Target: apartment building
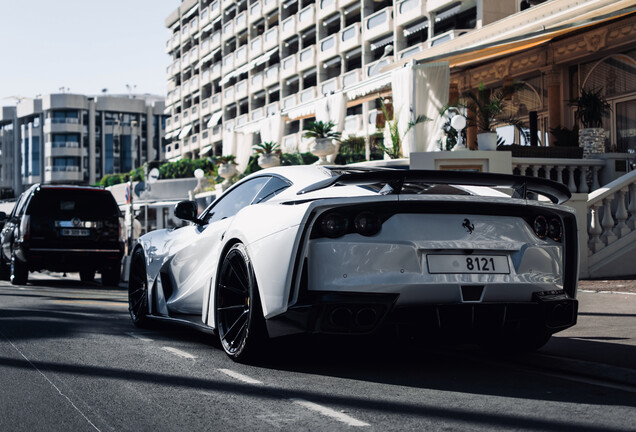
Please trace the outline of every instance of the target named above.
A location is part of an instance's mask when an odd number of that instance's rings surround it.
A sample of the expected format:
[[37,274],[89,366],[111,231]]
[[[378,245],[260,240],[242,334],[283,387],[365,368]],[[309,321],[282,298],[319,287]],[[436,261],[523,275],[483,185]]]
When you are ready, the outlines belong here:
[[90,96],[62,93],[48,95],[35,99],[23,99],[14,107],[4,107],[0,119],[0,140],[2,153],[0,159],[0,187],[11,188],[16,195],[31,184],[39,183],[93,184],[106,174],[127,172],[142,165],[147,161],[163,159],[162,144],[165,132],[164,98],[147,95],[110,95]]
[[[222,153],[223,130],[237,130],[273,114],[283,114],[286,121],[281,144],[286,151],[304,150],[301,132],[304,123],[313,120],[312,111],[298,108],[326,95],[371,83],[373,90],[381,90],[388,82],[376,79],[383,67],[397,61],[410,58],[432,47],[439,47],[463,35],[527,8],[529,2],[514,0],[317,0],[185,0],[165,21],[172,34],[165,47],[172,60],[167,68],[167,145],[165,150],[166,158],[195,157]],[[349,100],[344,127],[347,134],[365,135],[375,130],[376,96]]]

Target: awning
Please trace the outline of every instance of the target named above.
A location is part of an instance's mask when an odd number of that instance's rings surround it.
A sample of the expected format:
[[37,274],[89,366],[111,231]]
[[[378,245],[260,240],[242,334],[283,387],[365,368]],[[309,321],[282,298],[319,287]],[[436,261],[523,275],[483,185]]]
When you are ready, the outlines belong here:
[[170,139],[176,132],[177,131],[173,131],[166,133],[164,136],[165,139]]
[[[599,23],[616,19],[635,12],[636,8],[633,4],[633,0],[600,0],[584,2],[573,6],[571,11],[559,10],[559,14],[543,16],[520,25],[512,25],[519,22],[519,13],[498,21],[497,26],[485,26],[444,44],[424,50],[420,53],[407,59],[396,62],[382,68],[381,72],[401,67],[407,62],[430,63],[440,61],[449,61],[451,68],[489,60],[529,49],[548,42],[555,38]],[[554,3],[554,8],[558,7],[558,1]],[[550,2],[540,7],[547,7]]]
[[212,150],[212,145],[207,145],[203,147],[200,150],[199,156],[203,156]]
[[164,109],[164,114],[170,115],[168,114],[170,114],[172,110],[172,106],[169,106]]
[[213,25],[214,24],[210,23],[208,24],[202,28],[200,32],[203,33],[210,31],[213,29]]
[[450,18],[458,14],[462,11],[462,6],[460,2],[452,5],[448,7],[443,10],[441,10],[435,14],[435,22],[439,22]]
[[347,98],[350,101],[377,91],[391,85],[391,72],[385,72],[359,83],[357,83],[345,89]]
[[196,13],[198,9],[198,4],[190,9],[185,13],[182,15],[182,19],[188,18],[189,17],[195,13]]
[[371,43],[369,47],[373,50],[376,50],[384,46],[393,42],[393,34],[389,36],[381,39]]
[[256,92],[253,94],[253,98],[256,99],[264,98],[266,96],[266,92],[263,90]]
[[317,72],[316,68],[311,68],[303,73],[303,79],[305,79],[309,77],[317,74]]
[[208,61],[211,61],[213,57],[213,53],[211,53],[207,55],[200,60],[197,66],[199,68],[205,63]]
[[181,140],[188,136],[190,132],[192,129],[192,124],[189,124],[184,127],[179,134],[178,139]]
[[294,75],[290,77],[286,80],[287,85],[294,83],[300,80],[298,75]]
[[211,118],[210,119],[207,124],[207,128],[211,128],[217,125],[221,118],[222,118],[223,112],[224,111],[220,110],[212,114]]
[[346,59],[348,59],[356,57],[360,55],[361,55],[362,51],[361,46],[350,51],[345,54]]
[[299,0],[289,0],[283,4],[283,6],[286,10],[288,8],[298,1]]
[[346,15],[350,13],[354,12],[360,9],[361,7],[361,6],[360,2],[356,2],[351,5],[346,7],[343,12]]
[[323,63],[323,68],[328,68],[337,64],[340,64],[341,60],[341,56],[337,56],[328,60]]
[[300,118],[309,116],[315,114],[316,110],[315,107],[316,103],[315,99],[311,101],[307,102],[282,111],[281,114],[291,120],[299,119]]
[[264,63],[268,61],[271,56],[276,52],[278,51],[278,48],[273,48],[253,61],[254,65],[257,66]]
[[298,35],[294,35],[294,36],[290,38],[284,42],[285,46],[289,46],[294,43],[297,43],[299,38]]
[[408,26],[404,28],[403,33],[404,37],[407,37],[418,32],[428,28],[429,24],[428,20],[427,19],[418,23]]
[[327,26],[335,22],[340,20],[340,14],[337,13],[333,15],[322,21],[323,26]]
[[280,90],[280,85],[278,84],[275,85],[267,89],[269,94],[273,93]]

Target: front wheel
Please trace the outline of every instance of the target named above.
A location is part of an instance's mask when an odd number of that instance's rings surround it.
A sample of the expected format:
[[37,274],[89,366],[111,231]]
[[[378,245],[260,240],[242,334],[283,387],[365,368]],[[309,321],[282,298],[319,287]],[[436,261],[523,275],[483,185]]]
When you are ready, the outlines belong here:
[[221,344],[227,355],[235,361],[244,362],[252,360],[259,353],[267,337],[260,299],[254,273],[245,246],[239,243],[233,246],[226,255],[221,266],[216,293],[216,318],[217,328]]
[[128,292],[129,302],[129,311],[133,324],[137,327],[146,327],[148,323],[148,288],[145,261],[143,250],[138,249],[132,254],[129,277],[129,288]]
[[27,283],[28,279],[28,271],[26,263],[24,263],[17,258],[13,252],[11,259],[10,268],[10,280],[12,285],[23,285]]

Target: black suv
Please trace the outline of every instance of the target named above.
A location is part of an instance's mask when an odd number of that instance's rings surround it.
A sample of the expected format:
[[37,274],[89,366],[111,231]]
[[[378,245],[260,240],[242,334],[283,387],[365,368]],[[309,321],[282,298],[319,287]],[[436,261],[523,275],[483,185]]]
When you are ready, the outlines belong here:
[[59,272],[79,272],[81,280],[86,282],[94,280],[96,271],[101,272],[103,285],[118,285],[120,276],[121,261],[124,251],[123,220],[116,202],[110,191],[95,187],[51,185],[35,185],[20,195],[13,210],[4,222],[1,234],[0,271],[6,279],[7,272],[13,285],[26,284],[29,271],[48,270]]

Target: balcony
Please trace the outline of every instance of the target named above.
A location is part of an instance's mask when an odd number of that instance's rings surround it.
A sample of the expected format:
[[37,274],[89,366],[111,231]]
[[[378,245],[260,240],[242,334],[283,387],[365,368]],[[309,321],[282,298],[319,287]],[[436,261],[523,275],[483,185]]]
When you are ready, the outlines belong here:
[[340,32],[339,43],[339,50],[343,52],[347,51],[354,48],[362,45],[361,27],[361,23],[357,22],[344,29]]
[[297,33],[297,15],[292,15],[283,21],[281,25],[281,35],[280,37],[284,40],[289,38],[293,36]]
[[209,131],[205,130],[201,133],[201,137],[200,150],[202,150],[204,146],[208,145],[210,142],[210,136]]
[[428,46],[431,47],[443,44],[460,36],[469,32],[471,29],[454,29],[436,36],[429,41],[428,42]]
[[210,98],[208,98],[201,101],[201,115],[204,116],[210,114],[211,111],[210,106],[210,102],[211,102]]
[[299,94],[299,103],[306,103],[315,100],[317,97],[317,86],[315,86],[302,90]]
[[279,101],[278,101],[271,103],[266,106],[266,114],[267,116],[275,114],[278,114],[280,110],[280,105]]
[[362,81],[362,69],[358,68],[358,69],[353,70],[346,73],[342,76],[342,84],[343,88],[349,87],[357,83]]
[[211,35],[209,39],[210,41],[210,50],[213,50],[220,47],[221,45],[221,33],[222,32],[218,31]]
[[259,72],[255,74],[250,78],[250,82],[249,89],[250,87],[250,92],[254,93],[254,92],[262,90],[264,87],[264,74],[263,72]]
[[267,51],[268,50],[278,46],[279,43],[278,26],[275,26],[265,32],[264,37],[263,50]]
[[223,102],[226,106],[235,101],[235,90],[234,86],[231,86],[223,91]]
[[321,20],[330,15],[334,13],[338,10],[337,0],[318,0],[317,3],[318,7],[317,14],[318,19]]
[[289,77],[297,73],[297,64],[296,53],[283,59],[281,63],[281,70],[280,75],[282,79]]
[[234,69],[234,53],[230,53],[223,58],[223,70],[227,73],[228,73]]
[[210,139],[212,142],[216,142],[221,140],[222,138],[222,127],[221,125],[217,125],[212,128],[210,135]]
[[266,69],[264,73],[265,73],[263,85],[266,87],[270,87],[270,86],[278,83],[280,79],[279,67],[279,63]]
[[386,56],[385,58],[371,63],[366,66],[365,70],[365,74],[367,78],[375,76],[379,74],[381,69],[394,61],[394,56]]
[[229,22],[224,25],[223,24],[222,33],[222,38],[223,42],[224,42],[235,36],[234,27],[234,21],[229,21]]
[[222,77],[222,70],[221,63],[215,63],[210,69],[210,81],[213,81]]
[[262,0],[263,4],[262,8],[262,12],[264,16],[268,15],[271,12],[277,9],[278,9],[278,0]]
[[300,71],[305,70],[312,67],[315,67],[317,63],[316,60],[316,45],[312,45],[299,52],[298,57],[298,70]]
[[300,133],[292,133],[294,134],[285,135],[282,140],[282,151],[285,153],[295,153],[298,151],[300,140]]
[[256,59],[260,54],[262,54],[263,43],[263,39],[262,35],[260,35],[255,38],[251,39],[249,45],[249,50],[248,57],[250,61],[252,61]]
[[256,22],[263,16],[262,13],[262,5],[261,1],[257,1],[257,2],[252,4],[249,8],[249,12],[248,21],[250,25]]
[[235,98],[238,100],[245,98],[248,96],[248,80],[246,79],[239,82],[235,85]]
[[248,114],[244,114],[242,115],[237,117],[236,120],[236,127],[241,126],[249,122],[249,118]]
[[348,135],[365,135],[364,131],[363,122],[363,114],[359,114],[355,115],[346,116],[344,122],[344,132]]
[[456,3],[457,0],[427,0],[426,5],[428,12],[434,12],[445,7],[450,6],[455,3]]
[[45,166],[44,181],[48,183],[59,182],[76,182],[84,180],[82,171],[79,166],[69,165],[65,166]]
[[68,141],[64,142],[45,142],[45,157],[65,157],[67,156],[72,157],[79,157],[83,156],[83,150],[77,141]]
[[298,105],[298,94],[294,94],[284,98],[282,101],[282,109],[289,109],[294,107]]
[[250,116],[250,120],[253,121],[259,120],[265,117],[265,111],[264,107],[260,107],[260,108],[255,109],[251,112]]
[[315,25],[316,16],[315,11],[315,4],[311,4],[301,10],[297,15],[298,19],[297,26],[297,31],[300,32]]
[[247,61],[247,44],[239,47],[235,52],[235,58],[234,67],[238,67],[246,63]]
[[364,20],[364,37],[367,41],[393,32],[393,7],[387,7],[375,13]]
[[247,28],[247,11],[244,11],[240,13],[234,18],[234,32],[237,34]]
[[430,5],[431,1],[421,0],[402,0],[397,3],[396,7],[397,11],[395,19],[396,21],[396,25],[404,25],[426,16],[427,10],[427,5]]
[[329,58],[336,56],[339,52],[338,42],[339,40],[339,34],[336,33],[328,37],[323,39],[319,42],[318,55],[318,61],[322,62]]
[[221,0],[215,0],[210,4],[209,9],[209,15],[211,21],[219,16],[220,16],[221,11],[220,4]]
[[324,82],[320,85],[320,93],[324,95],[325,95],[329,94],[338,90],[340,86],[340,77],[335,77],[333,78],[328,80]]
[[399,51],[398,54],[397,58],[401,60],[401,59],[405,59],[414,55],[421,52],[428,47],[428,43],[427,42],[423,42],[412,46],[403,50]]

